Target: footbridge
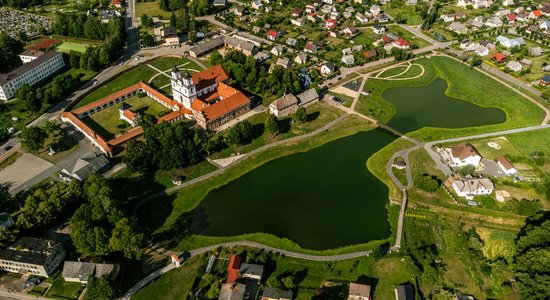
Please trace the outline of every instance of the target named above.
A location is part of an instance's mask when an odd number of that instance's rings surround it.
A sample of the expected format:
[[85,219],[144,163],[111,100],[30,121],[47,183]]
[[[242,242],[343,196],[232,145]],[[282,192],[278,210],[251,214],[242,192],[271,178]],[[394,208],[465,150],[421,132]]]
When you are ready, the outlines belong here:
[[416,140],[405,135],[406,134],[402,132],[397,129],[390,126],[386,124],[379,122],[381,121],[376,121],[376,125],[380,128],[388,132],[393,135],[397,136],[398,137],[402,137],[406,140],[416,145],[421,145],[422,143]]

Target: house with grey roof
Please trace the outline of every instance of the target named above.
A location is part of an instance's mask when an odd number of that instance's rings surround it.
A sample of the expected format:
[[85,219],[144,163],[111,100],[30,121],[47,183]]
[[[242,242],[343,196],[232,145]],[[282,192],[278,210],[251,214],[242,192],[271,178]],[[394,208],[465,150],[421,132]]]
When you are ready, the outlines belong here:
[[48,277],[55,272],[65,257],[66,253],[61,243],[51,240],[23,237],[0,252],[0,271],[12,272],[13,273],[39,275],[37,276]]
[[248,278],[260,281],[262,280],[263,272],[263,266],[261,265],[256,264],[242,263],[239,271],[242,275],[243,278]]
[[93,156],[89,157],[83,157],[77,160],[75,164],[70,170],[64,169],[60,172],[70,177],[70,179],[76,179],[82,181],[89,177],[92,173],[101,172],[108,168],[110,163],[106,156],[102,155]]
[[246,287],[247,286],[241,283],[225,283],[227,284],[223,284],[219,295],[218,300],[241,300],[245,299]]
[[301,52],[295,57],[294,62],[297,64],[303,64],[307,63],[308,59],[308,57],[306,53]]
[[293,113],[297,110],[298,106],[298,98],[291,93],[283,96],[279,98],[272,102],[269,106],[269,112],[278,117],[282,117],[287,116]]
[[298,95],[297,94],[298,102],[299,100],[298,105],[299,107],[303,107],[308,106],[319,101],[319,95],[316,90],[317,89],[311,88],[302,93]]
[[217,37],[210,40],[197,45],[191,48],[189,51],[190,56],[196,58],[209,53],[224,46],[224,38],[222,37]]
[[463,178],[454,179],[452,183],[452,187],[459,197],[463,197],[469,200],[472,200],[474,196],[485,195],[491,194],[494,189],[494,184],[490,179],[486,178],[474,178],[469,175]]
[[289,37],[286,41],[286,44],[292,47],[295,47],[297,45],[298,41],[296,39],[292,38]]
[[506,65],[506,67],[514,72],[517,72],[522,70],[522,64],[516,61],[509,61]]
[[120,270],[120,266],[118,264],[96,263],[73,261],[65,261],[64,264],[62,274],[64,280],[70,282],[77,282],[87,284],[91,275],[97,278],[101,277],[105,275],[110,276],[113,280]]

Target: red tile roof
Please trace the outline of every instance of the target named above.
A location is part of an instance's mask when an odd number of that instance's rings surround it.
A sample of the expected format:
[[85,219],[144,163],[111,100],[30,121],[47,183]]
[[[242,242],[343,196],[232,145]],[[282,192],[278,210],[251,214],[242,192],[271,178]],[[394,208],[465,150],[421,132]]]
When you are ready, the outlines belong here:
[[131,109],[127,109],[123,111],[123,115],[128,119],[133,121],[137,118],[138,114],[131,110]]
[[73,124],[79,128],[89,136],[92,137],[105,152],[110,152],[112,148],[103,137],[102,137],[98,134],[85,123],[74,114],[70,112],[63,112],[61,117],[69,119]]
[[507,17],[509,21],[516,21],[516,15],[514,14],[509,14]]
[[406,47],[411,45],[410,44],[410,43],[404,39],[400,37],[401,38],[399,38],[392,43],[394,43],[400,46]]
[[279,33],[273,30],[269,30],[267,33],[267,36],[274,38],[277,38],[278,34]]
[[230,260],[229,265],[227,270],[228,274],[228,278],[226,283],[235,283],[238,278],[238,273],[240,269],[241,261],[241,259],[239,255],[233,255]]
[[222,99],[214,104],[209,105],[199,99],[195,100],[192,105],[192,107],[194,110],[202,112],[207,122],[210,120],[213,120],[250,102],[250,100],[240,91],[221,82],[218,86],[216,95]]
[[197,91],[199,91],[204,88],[223,81],[229,79],[229,75],[225,71],[221,65],[216,65],[196,73],[192,74],[192,79]]
[[506,170],[510,170],[514,168],[514,167],[510,161],[504,156],[500,156],[496,158],[495,161],[500,162]]
[[534,16],[538,17],[542,16],[542,14],[541,10],[536,10],[532,12],[534,15]]
[[508,57],[505,54],[501,53],[498,53],[494,54],[491,58],[491,59],[497,61],[495,62],[500,62],[505,60]]

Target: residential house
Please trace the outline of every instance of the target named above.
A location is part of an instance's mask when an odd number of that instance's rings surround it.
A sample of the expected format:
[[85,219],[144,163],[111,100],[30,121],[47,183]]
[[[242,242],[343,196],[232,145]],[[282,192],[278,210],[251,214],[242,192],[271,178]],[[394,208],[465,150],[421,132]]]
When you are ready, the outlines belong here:
[[517,20],[517,16],[515,14],[511,13],[507,15],[507,19],[509,23],[510,24],[516,23],[514,22]]
[[539,23],[539,28],[542,30],[546,30],[550,29],[550,20],[546,20]]
[[343,29],[343,33],[348,35],[352,35],[356,34],[358,30],[357,29],[355,26],[347,26]]
[[213,0],[212,3],[213,6],[218,7],[222,6],[226,6],[227,2],[226,0]]
[[225,47],[229,49],[234,49],[242,52],[247,56],[252,56],[256,54],[258,49],[257,49],[253,43],[251,43],[244,39],[242,39],[237,36],[226,36],[224,42]]
[[241,264],[241,257],[238,255],[233,255],[230,259],[227,271],[228,274],[226,283],[231,284],[235,283],[236,281],[239,277],[239,272]]
[[407,6],[413,6],[417,5],[418,1],[416,0],[406,0],[406,2],[405,2]]
[[302,16],[303,12],[303,9],[299,8],[294,8],[292,12],[292,16],[294,17],[298,17]]
[[56,241],[33,238],[23,237],[0,252],[0,271],[3,271],[15,273],[37,275],[37,276],[48,277],[53,274],[60,265],[64,258],[66,253],[61,243]]
[[503,172],[509,176],[512,176],[516,174],[518,172],[517,171],[511,162],[504,156],[500,156],[496,158],[495,161],[500,168],[501,168]]
[[506,65],[507,68],[515,72],[518,72],[522,70],[522,64],[516,61],[509,61]]
[[297,110],[298,106],[298,98],[292,94],[287,94],[272,102],[269,106],[269,112],[277,117],[282,117],[287,116],[293,114]]
[[292,291],[287,291],[274,288],[267,286],[266,286],[264,290],[260,299],[261,300],[292,300],[293,296],[293,295]]
[[[545,87],[550,85],[550,75],[546,75],[542,77],[539,81],[539,86],[543,86]],[[549,66],[550,66],[550,65],[546,65]]]
[[388,16],[384,13],[381,13],[379,14],[374,17],[374,21],[377,22],[388,22],[390,20]]
[[510,14],[511,12],[510,10],[506,9],[501,9],[494,13],[495,16],[499,18],[502,18]]
[[302,93],[297,95],[298,101],[298,106],[301,107],[305,107],[310,105],[319,101],[319,95],[316,90],[317,89],[312,88],[307,90]]
[[542,14],[541,10],[537,10],[539,9],[535,10],[534,10],[530,12],[528,17],[530,18],[528,19],[536,19],[542,16]]
[[373,16],[377,15],[381,13],[381,7],[377,5],[372,5],[369,10],[370,12]]
[[490,179],[486,178],[472,178],[469,174],[467,177],[463,178],[454,179],[452,182],[452,187],[459,197],[464,197],[469,200],[473,199],[474,196],[483,195],[487,195],[491,194],[494,189],[494,184]]
[[370,300],[371,298],[371,287],[370,285],[354,283],[350,283],[349,285],[348,294],[348,300]]
[[503,6],[513,6],[514,4],[514,0],[504,0],[502,3]]
[[296,26],[299,27],[303,27],[305,24],[305,20],[303,18],[299,18],[297,19],[291,19],[291,24]]
[[295,57],[294,62],[297,64],[304,64],[308,62],[308,57],[306,53],[301,52]]
[[326,62],[328,63],[323,64],[320,69],[321,74],[325,76],[329,76],[333,74],[336,70],[336,67],[330,62]]
[[400,37],[398,38],[392,42],[393,47],[395,47],[401,49],[410,49],[411,45],[409,42],[404,39]]
[[365,15],[361,13],[358,13],[355,15],[357,20],[361,23],[363,24],[368,23],[368,19]]
[[523,38],[521,37],[513,38],[509,38],[501,35],[496,38],[496,39],[501,45],[507,48],[513,48],[511,47],[521,46],[525,45],[525,42]]
[[261,0],[257,0],[253,2],[252,1],[251,7],[256,10],[260,10],[263,6],[263,2],[262,4]]
[[312,22],[315,23],[318,21],[319,17],[318,18],[317,13],[310,13],[309,15],[308,13],[307,19]]
[[252,32],[255,34],[259,34],[261,32],[261,28],[259,26],[255,26],[252,28]]
[[336,28],[336,26],[338,22],[337,20],[333,19],[327,19],[325,23],[325,28],[330,30]]
[[280,37],[280,33],[277,31],[273,30],[269,30],[267,33],[267,39],[272,40],[270,41],[274,41],[276,40]]
[[246,289],[246,285],[245,285],[241,283],[226,283],[222,285],[218,299],[219,300],[244,300],[245,298]]
[[538,26],[534,24],[529,26],[528,26],[526,30],[525,31],[530,34],[534,34],[535,33],[539,30],[539,26]]
[[330,12],[329,17],[331,19],[338,20],[340,17],[340,13],[338,11],[334,11],[334,10]]
[[312,13],[316,12],[316,10],[315,6],[311,5],[306,5],[306,13]]
[[492,51],[496,49],[496,44],[495,46],[492,42],[485,40],[480,40],[478,43],[478,44],[488,48],[490,52],[491,51]]
[[311,42],[308,42],[304,47],[304,52],[311,53],[316,53],[318,49],[317,50],[317,45]]
[[285,43],[290,46],[293,47],[295,47],[297,45],[298,41],[296,39],[292,38],[289,37],[286,41]]
[[528,68],[532,66],[533,62],[530,60],[525,58],[521,60],[520,59],[520,63],[524,66]]
[[0,212],[0,228],[2,228],[6,229],[10,228],[15,224],[13,219],[10,214],[6,212],[2,212],[1,214]]
[[408,285],[402,285],[398,286],[395,290],[395,299],[398,300],[413,300],[415,299],[414,294],[414,292],[411,286],[407,284]]
[[466,25],[460,22],[454,22],[449,26],[450,30],[451,30],[457,33],[462,34],[466,33],[468,31]]
[[276,62],[276,65],[280,66],[286,69],[291,65],[289,64],[291,64],[289,59],[287,58],[278,58]]
[[482,158],[478,151],[476,150],[474,146],[469,143],[464,142],[453,147],[447,148],[446,147],[445,151],[449,158],[449,163],[451,167],[461,167],[465,166],[470,165],[477,167],[479,164]]
[[528,48],[528,51],[529,55],[536,57],[537,57],[541,56],[544,52],[540,46],[536,46],[538,47],[532,47]]
[[372,49],[370,50],[366,50],[368,51],[363,52],[363,56],[367,59],[377,58],[376,57],[377,55],[376,50]]
[[383,25],[379,24],[375,24],[373,27],[373,29],[374,33],[379,34],[384,34],[387,30],[387,28]]
[[95,263],[75,261],[65,261],[62,272],[62,276],[65,281],[70,282],[76,282],[84,284],[87,284],[90,277],[92,276],[96,278],[99,278],[105,275],[113,279],[114,279],[120,270],[120,266],[117,264]]
[[480,56],[484,56],[488,55],[490,51],[489,50],[488,48],[482,45],[477,45],[479,46],[476,46],[475,50],[474,50],[476,54]]
[[262,280],[263,272],[263,266],[261,265],[254,264],[242,263],[240,268],[240,272],[242,277],[244,278],[248,278],[260,281]]
[[477,45],[469,39],[467,38],[460,42],[460,49],[462,49],[466,51],[473,51],[475,49],[475,45]]
[[451,14],[447,14],[441,15],[440,19],[441,18],[444,22],[454,22],[455,20],[455,14],[453,13]]
[[345,65],[353,65],[355,63],[354,58],[355,57],[351,54],[347,54],[349,55],[344,55],[341,60]]
[[504,23],[503,22],[501,19],[495,16],[492,17],[486,20],[485,25],[488,27],[495,28],[502,27]]
[[245,15],[248,12],[245,6],[243,5],[239,5],[234,8],[233,11],[232,11],[234,15],[241,17]]
[[282,55],[284,53],[285,49],[284,47],[280,45],[276,45],[276,46],[272,48],[270,52],[271,52],[271,54],[278,56]]
[[466,22],[468,25],[469,26],[476,29],[481,29],[484,25],[485,24],[483,18],[483,16],[478,16],[473,19],[469,20]]
[[271,53],[264,50],[258,52],[253,56],[256,61],[261,62],[262,62],[270,58],[271,58]]

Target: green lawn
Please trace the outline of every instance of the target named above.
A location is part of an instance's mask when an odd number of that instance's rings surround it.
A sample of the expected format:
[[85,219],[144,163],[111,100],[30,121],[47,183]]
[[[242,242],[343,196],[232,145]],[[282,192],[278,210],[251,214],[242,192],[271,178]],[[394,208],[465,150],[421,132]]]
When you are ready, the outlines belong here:
[[[340,109],[334,107],[321,101],[306,108],[308,116],[308,122],[301,124],[292,124],[292,117],[286,117],[279,119],[280,133],[273,137],[264,127],[268,114],[257,114],[247,119],[253,125],[256,136],[252,142],[246,145],[240,146],[230,146],[222,151],[211,156],[213,158],[229,157],[234,153],[247,153],[266,144],[291,137],[308,133],[313,131],[321,127],[327,123],[335,119],[343,113]],[[227,134],[229,130],[226,130],[220,134]]]
[[329,92],[330,95],[335,97],[343,101],[343,103],[342,105],[346,107],[351,107],[352,104],[354,99],[353,97],[346,95],[333,92]]
[[[132,127],[124,121],[119,119],[119,110],[120,104],[110,107],[94,114],[89,117],[85,118],[85,122],[100,133],[102,137],[109,139],[130,129]],[[150,114],[156,117],[158,117],[171,111],[149,97],[139,98],[137,95],[124,101],[127,104],[131,106],[131,109],[140,114]]]
[[374,39],[364,30],[359,30],[360,34],[359,34],[352,39],[356,45],[371,45],[374,41]]
[[378,75],[379,78],[389,78],[387,77],[398,75],[402,73],[406,70],[408,66],[406,65],[399,65],[381,72]]
[[400,37],[401,37],[409,42],[413,45],[417,45],[419,48],[423,48],[431,45],[429,42],[400,27],[396,25],[389,25],[388,27],[387,25],[388,31],[389,32],[395,34]]
[[483,107],[493,107],[501,109],[506,113],[507,121],[503,123],[472,128],[447,129],[439,128],[424,128],[408,134],[413,137],[425,140],[435,140],[444,138],[475,134],[485,132],[502,130],[539,124],[543,117],[543,111],[526,99],[491,78],[476,70],[472,70],[467,66],[447,57],[438,56],[427,59],[415,60],[415,63],[421,64],[425,70],[424,75],[416,79],[395,81],[372,79],[368,79],[364,89],[373,92],[368,96],[361,96],[356,110],[367,115],[371,115],[383,122],[388,122],[395,114],[395,107],[381,96],[385,89],[393,87],[412,87],[429,85],[437,76],[447,81],[448,87],[445,93],[449,96],[468,101]]
[[70,53],[70,51],[74,51],[82,53],[84,53],[89,45],[89,44],[70,42],[64,42],[57,46],[56,50],[62,52],[66,53]]
[[45,296],[52,299],[59,299],[63,300],[70,299],[78,299],[83,289],[83,285],[79,283],[71,282],[66,282],[60,274],[55,278],[52,285],[47,292]]
[[477,228],[476,231],[480,236],[484,243],[482,250],[485,257],[490,260],[494,260],[500,257],[505,259],[509,262],[512,262],[514,253],[515,245],[514,241],[517,235],[514,232],[484,228]]
[[164,19],[170,19],[172,13],[161,9],[160,10],[159,3],[155,1],[156,2],[138,2],[136,5],[135,12],[135,16],[139,18],[140,17],[144,14],[146,14],[149,16],[160,16]]
[[176,299],[186,299],[194,283],[198,273],[202,271],[198,269],[202,267],[202,256],[194,257],[185,262],[180,268],[174,269],[164,274],[137,292],[132,298],[136,300],[165,299],[165,300]]
[[420,66],[416,65],[411,65],[407,72],[401,75],[394,77],[395,78],[410,78],[418,76],[421,74],[422,74],[423,69]]

